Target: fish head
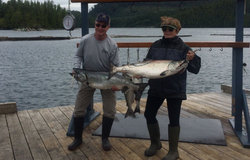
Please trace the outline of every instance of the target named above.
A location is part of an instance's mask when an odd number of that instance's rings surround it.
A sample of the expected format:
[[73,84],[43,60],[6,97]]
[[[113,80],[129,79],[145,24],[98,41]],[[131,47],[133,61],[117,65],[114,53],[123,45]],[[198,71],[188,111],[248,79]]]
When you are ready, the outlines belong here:
[[76,80],[82,82],[86,82],[87,80],[87,75],[84,71],[84,70],[76,68],[72,69],[74,70],[75,74],[74,76]]

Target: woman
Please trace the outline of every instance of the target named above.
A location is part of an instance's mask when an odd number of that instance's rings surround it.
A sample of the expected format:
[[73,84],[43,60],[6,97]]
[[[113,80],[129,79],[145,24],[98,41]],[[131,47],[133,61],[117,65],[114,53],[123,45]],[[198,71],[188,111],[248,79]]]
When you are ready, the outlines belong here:
[[177,74],[165,78],[157,79],[150,79],[149,84],[150,88],[149,88],[147,101],[146,105],[146,109],[144,115],[146,119],[151,142],[151,144],[149,148],[145,150],[145,156],[153,156],[157,150],[161,149],[162,147],[160,140],[160,132],[158,122],[156,117],[158,110],[166,98],[167,102],[169,121],[168,127],[169,145],[169,151],[167,155],[162,159],[167,160],[174,160],[179,158],[178,148],[178,144],[180,132],[180,121],[179,123],[182,100],[186,100],[186,88],[187,70],[192,73],[197,74],[200,68],[200,57],[197,56],[188,45],[185,44],[177,35],[181,29],[180,21],[174,18],[165,16],[161,18],[161,27],[164,35],[163,35],[162,39],[158,40],[152,44],[148,53],[145,59],[162,60],[173,60],[177,61],[187,59],[189,62],[187,69],[182,71]]

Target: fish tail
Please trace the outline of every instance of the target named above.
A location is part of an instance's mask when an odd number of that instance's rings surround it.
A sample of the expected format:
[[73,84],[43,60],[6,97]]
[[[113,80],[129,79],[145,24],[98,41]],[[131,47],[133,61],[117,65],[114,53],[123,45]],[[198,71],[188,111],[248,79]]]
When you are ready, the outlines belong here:
[[116,71],[116,66],[114,66],[111,62],[110,65],[110,71],[108,77],[108,81],[115,73],[116,75],[115,69]]
[[129,108],[126,113],[125,116],[125,118],[129,116],[134,117],[135,117],[135,115],[132,109]]
[[136,91],[134,91],[135,95],[136,105],[134,112],[134,115],[136,113],[140,113],[140,100],[143,92],[148,85],[148,83],[142,83],[140,84],[139,85],[139,89]]
[[137,84],[139,85],[139,89],[137,91],[133,91],[135,92],[135,99],[136,101],[140,101],[140,99],[142,95],[143,92],[148,85],[148,83],[140,83],[142,84]]
[[134,111],[134,115],[136,113],[140,113],[140,101],[137,101],[135,110]]

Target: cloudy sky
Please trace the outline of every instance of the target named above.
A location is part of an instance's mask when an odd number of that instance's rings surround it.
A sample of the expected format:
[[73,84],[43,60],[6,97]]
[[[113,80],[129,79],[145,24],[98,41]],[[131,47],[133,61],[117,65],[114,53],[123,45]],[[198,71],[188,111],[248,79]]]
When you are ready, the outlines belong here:
[[[68,2],[69,4],[68,0],[54,0],[54,4],[60,4],[61,7],[68,9]],[[70,1],[70,10],[74,10],[81,11],[81,3],[71,3]],[[92,7],[98,3],[89,3],[88,6],[90,11],[91,7]]]
[[[67,0],[53,0],[55,5],[61,4],[59,5],[63,8],[64,8],[68,9],[68,5],[69,1]],[[71,0],[70,2],[70,10],[74,10],[81,11],[81,4],[79,3],[71,3]],[[95,3],[89,3],[88,5],[89,9],[95,5],[97,4]],[[42,3],[45,1],[43,0],[33,0],[33,2],[38,1]],[[4,0],[2,1],[6,3],[8,0]],[[44,0],[46,1],[48,0]]]

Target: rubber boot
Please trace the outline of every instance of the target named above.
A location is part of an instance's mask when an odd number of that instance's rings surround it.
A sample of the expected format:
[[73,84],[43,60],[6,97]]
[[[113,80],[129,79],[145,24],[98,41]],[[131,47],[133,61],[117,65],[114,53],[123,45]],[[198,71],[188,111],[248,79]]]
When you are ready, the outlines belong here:
[[109,137],[112,126],[114,119],[106,117],[103,116],[102,131],[102,146],[103,150],[107,151],[111,150],[111,146],[112,147],[108,139]]
[[82,143],[82,137],[84,122],[84,117],[80,117],[78,118],[74,117],[74,141],[68,146],[68,150],[72,151],[78,148]]
[[178,146],[180,131],[180,127],[172,127],[168,126],[169,142],[169,151],[167,155],[162,159],[165,160],[175,160],[179,158]]
[[160,133],[159,126],[158,122],[154,124],[147,124],[147,127],[149,132],[151,143],[150,147],[147,149],[145,151],[144,155],[148,157],[155,155],[155,154],[157,151],[158,150],[162,148],[162,145],[160,141]]

